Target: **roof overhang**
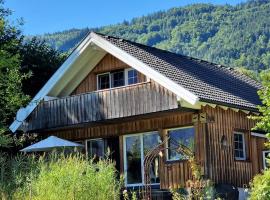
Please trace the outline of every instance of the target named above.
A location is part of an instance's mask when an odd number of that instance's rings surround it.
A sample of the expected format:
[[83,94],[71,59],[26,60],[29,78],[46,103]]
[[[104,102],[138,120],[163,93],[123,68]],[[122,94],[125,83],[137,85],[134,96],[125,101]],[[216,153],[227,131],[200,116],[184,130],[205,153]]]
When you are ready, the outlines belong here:
[[125,63],[158,83],[167,89],[176,94],[178,98],[187,102],[192,105],[195,105],[200,99],[194,94],[178,84],[139,60],[111,43],[97,34],[92,32],[83,40],[54,74],[25,108],[19,110],[16,119],[9,127],[12,132],[15,132],[22,125],[23,121],[27,118],[40,102],[42,100],[47,96],[58,97],[70,95],[72,92],[87,75],[106,54],[109,53]]
[[104,56],[105,56],[106,52],[96,46],[92,41],[89,34],[78,46],[70,55],[41,89],[25,108],[21,108],[17,113],[16,118],[9,128],[13,133],[21,126],[23,122],[31,113],[42,100],[48,96],[53,97],[57,97],[66,96],[70,94]]

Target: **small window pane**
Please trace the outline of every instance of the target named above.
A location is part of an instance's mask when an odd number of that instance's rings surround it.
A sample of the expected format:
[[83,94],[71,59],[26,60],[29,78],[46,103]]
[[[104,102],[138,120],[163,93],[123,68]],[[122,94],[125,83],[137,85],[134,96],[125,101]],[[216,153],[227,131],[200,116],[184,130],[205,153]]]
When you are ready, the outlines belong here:
[[132,84],[136,84],[138,81],[138,75],[137,70],[133,69],[132,70],[128,70],[128,85]]
[[111,74],[112,86],[113,87],[125,86],[124,85],[124,71],[116,71],[118,72],[114,72]]
[[242,142],[239,142],[238,144],[238,148],[241,149],[243,149],[243,145]]
[[239,151],[239,157],[243,158],[244,156],[243,151]]
[[184,145],[194,151],[194,143],[195,131],[194,127],[191,127],[187,128],[183,128],[171,130],[168,131],[168,136],[170,137],[168,145],[168,156],[169,160],[182,160],[189,159],[185,156],[187,155],[180,154],[176,152],[177,146],[173,141],[177,141],[176,142]]
[[99,90],[104,89],[110,88],[110,82],[109,73],[107,74],[98,75],[98,88]]

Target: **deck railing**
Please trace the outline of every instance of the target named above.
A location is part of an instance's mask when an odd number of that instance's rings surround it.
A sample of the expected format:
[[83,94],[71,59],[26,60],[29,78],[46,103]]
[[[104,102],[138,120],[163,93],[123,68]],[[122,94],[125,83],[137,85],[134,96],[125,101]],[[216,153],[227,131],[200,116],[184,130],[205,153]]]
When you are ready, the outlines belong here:
[[113,119],[122,118],[163,111],[178,108],[177,99],[174,94],[161,86],[152,82],[143,83],[129,86],[98,91],[77,95],[67,97],[53,100],[40,102],[36,109],[32,113],[28,119],[26,125],[26,129],[29,131],[44,129],[48,129],[75,125],[85,123],[96,122],[100,122]]

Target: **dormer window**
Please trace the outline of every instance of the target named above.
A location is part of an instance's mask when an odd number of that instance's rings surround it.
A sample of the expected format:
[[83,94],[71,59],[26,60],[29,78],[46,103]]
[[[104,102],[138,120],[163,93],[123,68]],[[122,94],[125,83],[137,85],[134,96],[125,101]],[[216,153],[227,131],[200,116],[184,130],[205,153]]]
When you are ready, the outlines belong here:
[[138,74],[137,70],[131,68],[127,68],[129,69],[114,71],[105,73],[97,75],[97,89],[99,90],[111,88],[115,87],[119,87],[121,86],[134,84],[138,83]]

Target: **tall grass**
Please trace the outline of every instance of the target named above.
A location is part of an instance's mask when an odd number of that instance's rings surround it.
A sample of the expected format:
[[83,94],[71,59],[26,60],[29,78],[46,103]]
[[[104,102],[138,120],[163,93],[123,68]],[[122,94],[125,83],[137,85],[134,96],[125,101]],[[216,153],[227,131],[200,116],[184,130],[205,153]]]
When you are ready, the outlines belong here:
[[28,180],[32,178],[32,175],[35,175],[38,171],[38,163],[36,162],[36,158],[33,156],[22,156],[24,155],[11,156],[5,153],[0,153],[0,197],[2,200],[9,199],[13,199],[13,195],[17,188],[25,187],[26,184]]
[[[2,198],[6,199],[35,200],[70,200],[95,199],[104,200],[119,199],[121,183],[117,178],[117,173],[113,162],[109,160],[102,160],[96,163],[79,154],[66,156],[62,154],[60,155],[54,154],[47,157],[43,157],[39,159],[27,157],[27,162],[22,163],[17,159],[12,159],[12,162],[17,163],[17,166],[12,167],[13,169],[9,171],[15,179],[14,179],[13,183],[9,184],[5,181],[3,183]],[[26,171],[22,170],[21,166],[27,167]],[[6,187],[10,185],[12,187]],[[3,173],[6,174],[7,171]]]

